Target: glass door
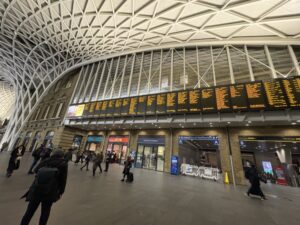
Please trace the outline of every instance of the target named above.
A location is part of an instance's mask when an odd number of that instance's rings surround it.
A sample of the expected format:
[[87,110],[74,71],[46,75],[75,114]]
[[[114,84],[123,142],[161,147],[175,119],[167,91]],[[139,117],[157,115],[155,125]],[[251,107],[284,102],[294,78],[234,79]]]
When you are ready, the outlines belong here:
[[143,152],[144,146],[142,145],[138,145],[138,148],[136,157],[136,161],[135,166],[138,168],[142,168],[143,158]]
[[151,161],[152,147],[145,146],[144,149],[143,164],[143,168],[147,168],[147,169],[151,168]]
[[151,156],[151,160],[149,169],[153,169],[154,170],[156,169],[157,161],[157,146],[153,147],[155,146],[149,148],[152,148]]
[[158,146],[157,159],[157,171],[164,171],[164,155],[165,147],[163,146]]

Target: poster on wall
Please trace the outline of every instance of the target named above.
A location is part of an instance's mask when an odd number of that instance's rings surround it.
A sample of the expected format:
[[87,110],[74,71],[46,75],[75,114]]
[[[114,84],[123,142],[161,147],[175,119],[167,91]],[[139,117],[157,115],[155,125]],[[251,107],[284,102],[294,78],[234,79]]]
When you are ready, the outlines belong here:
[[273,171],[271,162],[267,161],[262,161],[263,169],[266,174],[270,174],[273,175]]
[[74,105],[69,107],[67,113],[67,117],[81,117],[83,114],[85,106],[85,104],[80,104],[82,105]]

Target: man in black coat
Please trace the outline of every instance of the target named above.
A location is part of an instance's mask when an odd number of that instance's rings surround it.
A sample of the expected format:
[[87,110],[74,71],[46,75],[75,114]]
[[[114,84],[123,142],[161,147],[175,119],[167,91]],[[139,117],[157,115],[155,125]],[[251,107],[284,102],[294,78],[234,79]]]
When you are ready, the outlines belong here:
[[260,177],[256,168],[254,165],[251,165],[251,167],[246,169],[245,174],[246,178],[248,179],[251,185],[247,193],[248,196],[253,195],[260,196],[262,200],[266,200],[266,198],[262,191],[260,187]]
[[[40,218],[39,225],[46,225],[50,214],[52,204],[60,199],[65,190],[66,183],[68,170],[68,164],[64,158],[64,152],[61,150],[57,150],[52,153],[50,158],[46,159],[39,164],[34,171],[37,173],[36,178],[29,190],[24,196],[29,203],[26,212],[21,221],[21,225],[28,225],[37,208],[41,203],[41,214]],[[52,168],[52,171],[56,171],[55,176],[55,182],[52,182],[46,186],[42,186],[39,182],[39,180],[43,180],[42,172],[46,173],[47,169],[50,173]],[[44,174],[44,181],[49,179]],[[52,187],[49,190],[49,185]],[[44,191],[48,188],[48,191]]]
[[25,146],[21,145],[20,145],[11,152],[11,157],[10,157],[6,176],[9,177],[11,176],[14,170],[18,169],[20,165],[20,161],[25,152]]

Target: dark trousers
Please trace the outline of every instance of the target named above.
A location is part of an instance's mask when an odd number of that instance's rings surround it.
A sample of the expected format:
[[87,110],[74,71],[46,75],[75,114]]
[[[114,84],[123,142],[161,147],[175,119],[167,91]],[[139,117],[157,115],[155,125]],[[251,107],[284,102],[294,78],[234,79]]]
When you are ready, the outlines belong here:
[[39,222],[39,225],[46,225],[50,214],[52,203],[53,202],[42,202],[38,200],[34,200],[36,201],[30,201],[28,205],[27,209],[23,217],[20,225],[28,225],[38,207],[41,202],[41,214]]
[[98,167],[99,167],[101,173],[102,173],[102,169],[100,161],[99,163],[94,163],[93,168],[93,176],[95,176],[95,173]]
[[105,171],[108,171],[109,165],[109,161],[106,161],[105,167]]
[[89,171],[88,167],[89,165],[89,161],[84,162],[86,163],[81,167],[81,171],[85,166],[87,171],[88,169]]
[[7,171],[7,176],[10,176],[13,172],[15,168],[15,162],[16,158],[14,157],[10,157],[8,166]]
[[33,162],[28,172],[31,173],[29,172],[34,172],[32,171],[37,163],[38,163],[39,159],[40,158],[34,157]]

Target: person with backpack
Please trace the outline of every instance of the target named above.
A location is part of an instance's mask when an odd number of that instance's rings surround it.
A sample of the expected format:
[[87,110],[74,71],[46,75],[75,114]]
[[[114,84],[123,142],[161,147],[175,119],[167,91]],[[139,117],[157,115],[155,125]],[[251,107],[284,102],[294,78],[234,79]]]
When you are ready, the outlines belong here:
[[85,164],[79,169],[81,170],[85,167],[86,167],[86,171],[90,170],[89,169],[88,166],[89,168],[89,163],[91,159],[92,156],[90,152],[88,152],[85,159]]
[[42,151],[43,151],[45,147],[44,144],[41,144],[39,148],[36,149],[32,152],[33,160],[32,164],[28,172],[28,174],[34,174],[33,171],[32,171],[40,159],[40,155]]
[[101,164],[103,160],[103,152],[99,153],[98,153],[94,156],[93,163],[94,163],[93,166],[93,176],[95,176],[95,173],[98,167],[99,167],[100,171],[100,173],[102,173],[102,169]]
[[12,175],[13,171],[18,169],[20,165],[20,161],[25,152],[25,146],[21,145],[20,145],[11,152],[11,155],[9,161],[7,170],[6,177],[10,177]]
[[124,163],[123,175],[123,179],[121,181],[125,182],[123,181],[125,181],[125,177],[127,177],[126,183],[127,182],[132,182],[133,180],[133,175],[134,174],[130,173],[130,169],[132,165],[132,161],[130,156],[128,156],[126,161]]
[[51,211],[52,204],[60,199],[65,190],[66,182],[67,181],[68,165],[64,158],[64,152],[61,150],[56,150],[51,154],[50,158],[46,159],[39,164],[35,169],[36,177],[28,191],[22,198],[26,198],[29,203],[26,211],[21,221],[21,225],[28,225],[30,222],[35,212],[41,203],[41,213],[39,223],[39,225],[46,225]]

